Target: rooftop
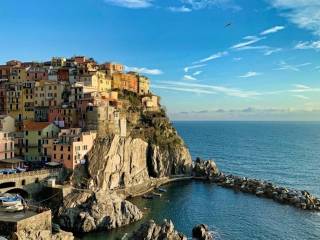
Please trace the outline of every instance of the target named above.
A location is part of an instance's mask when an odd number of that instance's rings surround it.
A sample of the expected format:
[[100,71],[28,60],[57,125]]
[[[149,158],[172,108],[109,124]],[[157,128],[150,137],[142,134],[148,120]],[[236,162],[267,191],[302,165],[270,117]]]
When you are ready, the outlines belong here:
[[34,131],[36,131],[41,130],[45,128],[51,124],[50,122],[36,122],[28,120],[26,120],[23,122],[24,128],[25,130]]

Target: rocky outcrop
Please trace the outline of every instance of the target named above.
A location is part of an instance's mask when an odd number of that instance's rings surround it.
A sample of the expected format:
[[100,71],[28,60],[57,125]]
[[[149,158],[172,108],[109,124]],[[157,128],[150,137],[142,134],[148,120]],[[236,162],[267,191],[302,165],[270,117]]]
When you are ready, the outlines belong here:
[[188,150],[182,143],[175,146],[163,145],[159,146],[153,143],[148,143],[141,139],[132,137],[122,138],[116,134],[102,139],[98,139],[93,150],[90,154],[88,163],[89,183],[89,188],[93,190],[111,190],[121,188],[125,188],[137,185],[145,182],[151,177],[156,178],[182,174],[189,174],[192,160]]
[[108,230],[126,225],[142,218],[142,213],[136,206],[127,201],[120,198],[114,194],[109,194],[103,191],[93,193],[79,192],[74,192],[66,196],[64,202],[64,206],[60,208],[58,217],[60,226],[65,229],[71,230],[75,232],[89,232],[99,230]]
[[148,161],[148,166],[149,172],[152,177],[161,177],[174,175],[185,174],[189,174],[192,160],[188,150],[185,146],[181,145],[175,146],[159,146],[152,143],[149,148]]
[[129,237],[129,240],[187,240],[187,237],[181,233],[180,233],[176,230],[175,229],[173,224],[171,220],[164,220],[164,222],[160,225],[156,224],[153,219],[141,225],[140,228]]
[[192,229],[192,237],[198,240],[212,240],[214,239],[212,235],[209,231],[208,226],[204,224],[200,224],[196,226]]
[[211,160],[200,160],[198,157],[195,162],[193,164],[193,168],[192,172],[193,176],[198,177],[203,177],[208,179],[212,179],[219,175],[219,170],[215,162]]
[[320,211],[320,201],[317,197],[313,196],[307,191],[302,191],[279,186],[276,185],[270,182],[231,175],[219,174],[221,175],[215,178],[215,182],[222,186],[235,189],[235,190],[253,194],[260,197],[270,198],[277,202],[290,205],[305,210],[315,210]]
[[89,187],[94,190],[100,189],[105,190],[115,189],[121,187],[127,187],[139,184],[148,179],[149,177],[147,166],[147,158],[148,144],[139,138],[134,139],[130,137],[126,138],[122,138],[118,135],[114,135],[97,140],[94,148],[89,157],[88,171],[90,176],[90,182]]
[[12,234],[11,240],[74,240],[74,237],[72,233],[63,231],[59,231],[58,233],[52,234],[50,230],[39,230],[35,231],[34,230],[30,231],[20,231]]

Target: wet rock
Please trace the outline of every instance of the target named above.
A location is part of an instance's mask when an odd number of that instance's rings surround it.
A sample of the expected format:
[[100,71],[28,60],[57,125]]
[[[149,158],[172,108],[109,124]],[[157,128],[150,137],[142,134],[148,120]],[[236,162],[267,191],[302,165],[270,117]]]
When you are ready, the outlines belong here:
[[193,170],[192,172],[195,177],[204,177],[211,180],[212,179],[219,176],[219,170],[217,166],[214,161],[210,160],[202,160],[198,158],[197,158],[193,165]]
[[99,230],[108,230],[129,224],[142,218],[142,212],[134,205],[128,201],[122,199],[115,194],[111,194],[103,191],[100,191],[95,193],[77,192],[72,193],[66,196],[64,206],[59,209],[59,223],[63,228],[77,232],[89,232]]
[[132,234],[133,235],[129,237],[129,240],[187,240],[187,237],[181,233],[178,232],[175,228],[171,220],[164,220],[164,222],[160,225],[156,224],[153,219],[141,225],[139,229]]
[[197,239],[200,240],[212,240],[214,239],[212,235],[209,231],[208,226],[204,224],[198,224],[200,225],[196,225],[192,230],[192,237]]

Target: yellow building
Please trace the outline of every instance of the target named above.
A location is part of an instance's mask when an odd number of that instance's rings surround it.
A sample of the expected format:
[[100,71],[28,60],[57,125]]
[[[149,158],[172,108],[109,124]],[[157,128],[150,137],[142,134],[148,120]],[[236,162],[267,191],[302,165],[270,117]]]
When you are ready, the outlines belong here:
[[22,83],[26,81],[27,79],[27,69],[24,67],[18,66],[14,66],[16,67],[12,67],[11,70],[9,78],[9,82],[12,83]]
[[34,88],[35,82],[27,82],[29,83],[25,83],[23,88],[22,90],[23,112],[22,110],[23,118],[23,119],[28,120],[34,120],[35,115],[34,110]]
[[88,74],[84,74],[84,75],[80,77],[80,81],[83,82],[84,86],[92,87],[96,89],[99,92],[106,92],[111,90],[111,79],[108,78],[105,72],[101,71],[90,71],[92,72],[88,72]]
[[60,106],[63,102],[63,92],[65,88],[66,84],[62,82],[59,82],[59,83],[46,80],[40,80],[35,83],[34,94],[34,107],[53,107]]
[[143,95],[144,95],[149,93],[150,83],[149,78],[145,77],[146,76],[139,75],[138,78],[138,94]]
[[21,84],[10,84],[7,86],[6,93],[6,108],[8,112],[8,115],[12,117],[17,121],[15,122],[21,122],[23,119],[23,84],[19,83]]

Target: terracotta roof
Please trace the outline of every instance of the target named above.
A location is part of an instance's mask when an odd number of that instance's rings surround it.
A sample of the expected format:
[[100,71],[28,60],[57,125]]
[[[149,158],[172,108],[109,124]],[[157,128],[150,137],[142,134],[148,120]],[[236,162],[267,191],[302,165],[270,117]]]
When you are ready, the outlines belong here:
[[45,128],[51,124],[50,122],[36,122],[28,120],[25,120],[23,124],[24,124],[24,129],[26,130],[33,131],[37,131],[41,130]]

